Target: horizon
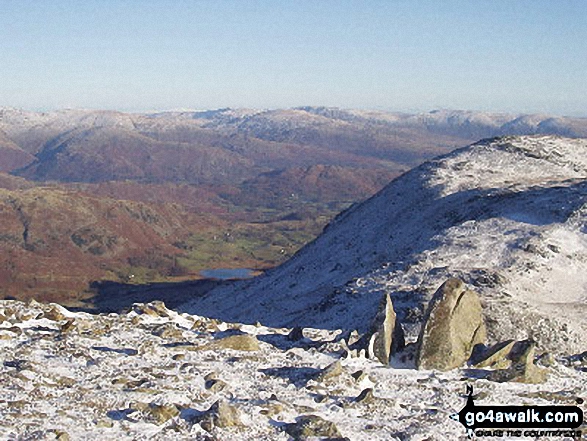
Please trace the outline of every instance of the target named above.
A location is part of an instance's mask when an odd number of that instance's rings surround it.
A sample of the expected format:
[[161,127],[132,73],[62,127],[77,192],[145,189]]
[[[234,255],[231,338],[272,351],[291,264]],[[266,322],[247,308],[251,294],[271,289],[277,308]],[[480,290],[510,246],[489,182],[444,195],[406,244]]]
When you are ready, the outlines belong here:
[[267,0],[184,1],[145,0],[140,2],[56,0],[50,3],[31,0],[7,0],[0,4],[0,64],[0,106],[46,112],[65,109],[108,110],[137,113],[230,108],[277,109],[316,106],[424,114],[435,109],[462,109],[489,113],[587,116],[587,59],[584,48],[587,30],[583,24],[587,3],[577,0],[553,3],[545,0],[482,0],[475,2],[452,0],[445,2],[370,1],[274,2]]
[[461,109],[439,108],[417,111],[408,111],[362,107],[348,107],[313,105],[307,105],[287,107],[257,108],[249,106],[241,107],[196,108],[160,109],[150,109],[124,110],[113,108],[69,107],[50,109],[33,109],[2,105],[0,102],[0,111],[8,109],[25,112],[36,113],[48,113],[69,111],[90,112],[110,112],[126,114],[145,115],[150,115],[162,113],[187,113],[210,112],[218,112],[228,110],[247,110],[259,112],[259,113],[283,110],[302,110],[305,108],[318,108],[335,109],[345,111],[353,111],[376,112],[393,114],[416,115],[422,115],[440,112],[468,113],[522,117],[527,116],[539,116],[561,118],[566,118],[587,119],[587,114],[561,114],[541,112],[512,112],[471,109]]

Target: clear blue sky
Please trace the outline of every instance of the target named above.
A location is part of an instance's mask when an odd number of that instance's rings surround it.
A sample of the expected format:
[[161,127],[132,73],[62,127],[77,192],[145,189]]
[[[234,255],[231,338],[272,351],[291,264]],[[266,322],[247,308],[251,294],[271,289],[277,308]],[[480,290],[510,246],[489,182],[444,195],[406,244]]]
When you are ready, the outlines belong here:
[[412,111],[424,111],[440,108],[517,112],[539,112],[587,116],[587,0],[365,0],[359,1],[299,0],[0,0],[0,105],[41,111],[65,107],[114,109],[130,111],[232,107],[268,108],[318,105]]

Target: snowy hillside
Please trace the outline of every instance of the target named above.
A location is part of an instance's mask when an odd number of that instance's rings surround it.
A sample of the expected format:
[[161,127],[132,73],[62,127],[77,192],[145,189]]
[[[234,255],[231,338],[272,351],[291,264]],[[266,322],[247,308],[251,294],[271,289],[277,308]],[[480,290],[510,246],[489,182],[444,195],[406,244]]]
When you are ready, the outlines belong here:
[[585,350],[584,336],[587,328],[587,141],[547,136],[538,137],[506,137],[483,141],[422,165],[395,180],[375,196],[339,215],[314,242],[310,243],[288,262],[258,278],[219,288],[184,305],[188,312],[229,320],[278,326],[297,325],[321,328],[365,330],[383,292],[389,292],[410,339],[415,340],[427,301],[442,282],[452,276],[460,277],[481,294],[490,340],[534,338],[542,348],[557,352],[576,353]]

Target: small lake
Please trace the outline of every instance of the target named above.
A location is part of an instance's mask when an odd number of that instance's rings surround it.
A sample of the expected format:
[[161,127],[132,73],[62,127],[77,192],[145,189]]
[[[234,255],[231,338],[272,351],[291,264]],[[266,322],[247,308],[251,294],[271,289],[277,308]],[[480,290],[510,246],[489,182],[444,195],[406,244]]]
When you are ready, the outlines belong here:
[[244,279],[253,277],[258,273],[254,270],[243,268],[220,268],[218,269],[209,269],[200,271],[200,275],[205,278],[212,279],[222,280],[239,279]]

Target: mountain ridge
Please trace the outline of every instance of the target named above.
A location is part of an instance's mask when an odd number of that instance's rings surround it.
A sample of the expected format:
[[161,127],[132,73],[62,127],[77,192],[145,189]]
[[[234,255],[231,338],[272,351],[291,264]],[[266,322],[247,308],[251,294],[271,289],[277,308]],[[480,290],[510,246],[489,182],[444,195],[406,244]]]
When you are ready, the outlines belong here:
[[[585,280],[581,269],[587,274],[587,241],[585,236],[587,141],[550,137],[506,137],[483,141],[428,162],[400,176],[373,197],[337,216],[317,239],[303,248],[289,261],[257,278],[222,287],[183,305],[187,311],[232,320],[257,320],[277,326],[295,325],[364,330],[382,292],[390,292],[401,318],[416,317],[444,278],[460,277],[480,290],[489,314],[491,337],[498,340],[505,336],[529,333],[549,349],[569,347],[576,351],[581,346],[580,337],[587,327],[584,319],[569,321],[565,314],[574,307],[583,310]],[[561,312],[554,312],[548,305],[549,294],[562,277],[561,272],[572,269],[578,279],[567,282],[567,296],[559,300]],[[416,335],[419,321],[404,323],[412,335]],[[497,323],[500,313],[510,325]],[[511,323],[525,323],[518,330]],[[536,305],[535,298],[541,298],[542,304]]]

